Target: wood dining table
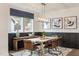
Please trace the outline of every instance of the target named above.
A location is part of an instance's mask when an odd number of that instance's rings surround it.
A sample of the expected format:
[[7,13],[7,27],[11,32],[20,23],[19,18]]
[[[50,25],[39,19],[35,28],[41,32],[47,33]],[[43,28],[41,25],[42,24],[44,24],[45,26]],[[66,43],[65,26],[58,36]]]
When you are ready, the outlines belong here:
[[47,37],[40,37],[34,38],[22,39],[25,41],[29,40],[30,41],[33,43],[38,42],[40,42],[40,55],[43,56],[44,56],[45,52],[44,47],[45,45],[42,43],[49,41],[51,41],[56,40],[61,38],[57,36],[53,36],[51,37],[45,36]]

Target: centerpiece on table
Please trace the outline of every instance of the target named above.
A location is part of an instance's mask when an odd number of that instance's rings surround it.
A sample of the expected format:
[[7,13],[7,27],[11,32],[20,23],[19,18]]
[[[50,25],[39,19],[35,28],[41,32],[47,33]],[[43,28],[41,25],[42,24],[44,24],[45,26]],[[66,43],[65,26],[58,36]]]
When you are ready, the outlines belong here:
[[44,38],[48,35],[47,34],[46,32],[42,32],[42,37],[40,38],[44,39],[46,39]]

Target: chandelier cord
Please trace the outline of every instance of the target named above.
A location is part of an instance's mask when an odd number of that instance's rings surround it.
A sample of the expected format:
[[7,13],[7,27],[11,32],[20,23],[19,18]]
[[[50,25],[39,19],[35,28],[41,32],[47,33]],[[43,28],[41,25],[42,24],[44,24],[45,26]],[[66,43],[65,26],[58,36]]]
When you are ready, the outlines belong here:
[[41,3],[42,5],[42,17],[45,17],[45,10],[46,4],[45,3]]

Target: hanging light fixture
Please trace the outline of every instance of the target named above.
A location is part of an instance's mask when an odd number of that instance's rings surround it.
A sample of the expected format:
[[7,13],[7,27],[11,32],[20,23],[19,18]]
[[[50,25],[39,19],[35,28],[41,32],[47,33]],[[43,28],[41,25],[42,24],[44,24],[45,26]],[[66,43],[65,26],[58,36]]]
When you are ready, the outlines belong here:
[[42,8],[42,12],[40,16],[39,18],[38,16],[38,21],[40,22],[44,22],[48,21],[45,14],[46,9],[45,11],[46,5],[45,3],[41,3]]

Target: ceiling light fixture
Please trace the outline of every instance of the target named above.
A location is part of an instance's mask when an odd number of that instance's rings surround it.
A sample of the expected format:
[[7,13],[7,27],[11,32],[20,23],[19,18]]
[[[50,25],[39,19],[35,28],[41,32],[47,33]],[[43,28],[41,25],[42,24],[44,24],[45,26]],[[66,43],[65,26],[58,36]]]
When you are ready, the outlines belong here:
[[46,4],[45,3],[41,3],[42,7],[42,12],[40,16],[39,18],[38,16],[38,21],[40,22],[44,22],[48,21],[45,14],[46,12],[45,8],[46,10]]

